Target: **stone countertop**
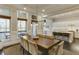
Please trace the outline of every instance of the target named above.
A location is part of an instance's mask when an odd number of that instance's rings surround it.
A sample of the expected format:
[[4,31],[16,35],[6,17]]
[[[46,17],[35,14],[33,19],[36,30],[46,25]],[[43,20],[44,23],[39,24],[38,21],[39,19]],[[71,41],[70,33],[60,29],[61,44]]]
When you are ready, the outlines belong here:
[[14,40],[7,40],[9,41],[0,42],[0,50],[7,46],[18,43],[20,43],[20,40],[18,39]]

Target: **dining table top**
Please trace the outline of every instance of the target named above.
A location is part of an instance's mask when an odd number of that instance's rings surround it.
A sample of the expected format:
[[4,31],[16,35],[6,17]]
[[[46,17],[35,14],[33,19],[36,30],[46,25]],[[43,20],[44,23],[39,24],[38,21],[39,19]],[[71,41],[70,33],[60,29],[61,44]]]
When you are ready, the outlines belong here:
[[26,40],[31,43],[36,44],[46,49],[47,49],[59,42],[61,40],[51,39],[41,38],[35,37],[38,39],[33,39],[33,38]]
[[47,49],[54,45],[58,42],[59,42],[59,40],[55,40],[47,39],[41,38],[43,39],[39,39],[37,42],[38,45],[43,47]]

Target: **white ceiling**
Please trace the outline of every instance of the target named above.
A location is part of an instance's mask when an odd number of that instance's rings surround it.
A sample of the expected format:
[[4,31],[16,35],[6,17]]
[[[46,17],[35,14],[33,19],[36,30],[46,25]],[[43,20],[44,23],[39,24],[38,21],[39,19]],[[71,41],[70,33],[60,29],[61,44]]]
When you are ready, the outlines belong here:
[[22,5],[20,4],[15,6],[17,6],[17,8],[22,8],[26,7],[28,11],[33,11],[41,13],[43,8],[44,10],[45,8],[45,14],[52,15],[53,15],[61,13],[66,12],[77,9],[79,8],[79,5],[75,4],[24,4]]
[[19,9],[22,9],[23,11],[23,8],[27,8],[26,12],[27,11],[34,12],[42,13],[42,9],[45,9],[45,12],[44,13],[51,16],[54,15],[66,12],[77,9],[79,8],[79,5],[77,4],[11,4],[14,6]]

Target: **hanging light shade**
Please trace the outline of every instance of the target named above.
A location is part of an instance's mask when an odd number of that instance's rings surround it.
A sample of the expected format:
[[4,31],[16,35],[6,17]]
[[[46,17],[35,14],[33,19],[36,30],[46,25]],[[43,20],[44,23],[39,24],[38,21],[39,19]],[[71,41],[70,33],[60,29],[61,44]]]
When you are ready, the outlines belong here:
[[32,16],[31,18],[33,19],[37,19],[37,16],[33,15]]
[[46,25],[46,20],[44,20],[44,25]]

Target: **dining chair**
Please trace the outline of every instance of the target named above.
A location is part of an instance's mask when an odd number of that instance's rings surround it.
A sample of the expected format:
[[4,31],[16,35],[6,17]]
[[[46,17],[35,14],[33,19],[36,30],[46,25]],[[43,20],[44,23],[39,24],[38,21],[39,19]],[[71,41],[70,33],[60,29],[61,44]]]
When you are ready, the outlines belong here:
[[52,39],[54,39],[54,36],[42,35],[40,34],[36,35],[40,38]]
[[28,43],[29,45],[28,40],[28,36],[24,36],[21,40],[21,44],[24,49],[28,52],[29,51],[29,47]]
[[49,55],[62,55],[63,53],[63,49],[64,41],[60,41],[59,43],[52,47],[51,47],[49,51],[48,50]]
[[63,51],[64,41],[62,41],[58,44],[57,49],[56,55],[62,55],[63,53]]
[[37,44],[35,44],[31,42],[29,42],[29,53],[33,55],[38,55],[38,48]]
[[24,40],[24,46],[25,50],[27,50],[28,52],[29,48],[28,41],[26,40]]
[[42,55],[42,51],[40,51],[37,44],[30,42],[29,43],[29,53],[33,55]]

